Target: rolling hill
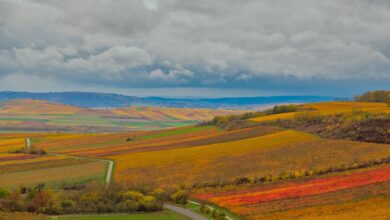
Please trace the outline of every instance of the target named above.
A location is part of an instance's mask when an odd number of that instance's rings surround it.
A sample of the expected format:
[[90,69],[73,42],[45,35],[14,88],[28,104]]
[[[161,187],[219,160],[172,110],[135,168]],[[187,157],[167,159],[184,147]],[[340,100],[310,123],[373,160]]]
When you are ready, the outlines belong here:
[[244,111],[235,110],[213,109],[170,108],[156,107],[149,106],[145,107],[139,106],[132,106],[119,108],[105,109],[94,109],[84,108],[38,100],[24,99],[17,99],[9,101],[0,102],[0,127],[2,130],[15,131],[70,131],[89,132],[135,130],[152,130],[184,126],[201,122],[212,118],[217,115],[224,115],[241,113]]
[[157,106],[162,107],[185,108],[252,108],[257,106],[278,104],[283,103],[305,103],[312,102],[329,101],[338,99],[334,97],[314,96],[280,96],[258,97],[247,97],[225,98],[174,98],[152,97],[143,97],[130,96],[108,93],[86,92],[60,92],[40,93],[22,92],[2,91],[0,94],[0,101],[5,101],[17,99],[29,99],[40,100],[87,108],[114,108],[130,106]]

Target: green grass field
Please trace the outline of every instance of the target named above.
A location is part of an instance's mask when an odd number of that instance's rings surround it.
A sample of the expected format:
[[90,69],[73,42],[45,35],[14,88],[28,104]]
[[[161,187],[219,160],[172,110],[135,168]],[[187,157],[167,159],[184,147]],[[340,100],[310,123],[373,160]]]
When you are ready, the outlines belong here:
[[[235,220],[244,220],[244,218],[238,216],[232,213],[228,210],[220,207],[216,205],[209,203],[207,203],[207,207],[211,209],[214,209],[225,214],[226,216],[231,218]],[[200,203],[197,201],[189,201],[185,206],[186,209],[192,210],[192,211],[200,214],[212,220],[211,213],[208,215],[206,215],[200,212],[201,207]]]
[[192,132],[204,130],[212,128],[215,128],[215,126],[196,126],[194,127],[187,127],[180,129],[175,129],[162,132],[159,133],[142,136],[141,139],[145,140],[147,139],[151,139],[165,137],[176,135],[189,133]]
[[187,220],[191,219],[177,213],[169,211],[165,210],[167,211],[152,213],[145,213],[133,214],[111,215],[88,215],[82,216],[84,215],[74,216],[62,216],[57,218],[53,218],[49,217],[48,220],[54,219],[59,220]]
[[75,115],[70,115],[59,118],[57,118],[51,121],[52,123],[69,124],[91,124],[108,125],[112,125],[112,123],[108,120],[102,117],[93,115],[89,115],[73,114]]

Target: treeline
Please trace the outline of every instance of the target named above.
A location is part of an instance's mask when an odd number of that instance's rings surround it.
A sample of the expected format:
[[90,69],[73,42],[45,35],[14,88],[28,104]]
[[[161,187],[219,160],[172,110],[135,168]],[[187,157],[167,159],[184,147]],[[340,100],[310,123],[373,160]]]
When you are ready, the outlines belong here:
[[265,111],[249,112],[243,114],[237,115],[217,116],[215,117],[210,121],[202,123],[204,125],[214,125],[221,128],[225,130],[232,130],[244,128],[254,126],[256,126],[257,123],[247,120],[253,118],[267,115],[283,113],[291,112],[295,112],[299,110],[299,106],[295,105],[277,105],[270,109]]
[[221,181],[210,183],[202,183],[194,184],[192,188],[210,188],[208,187],[214,188],[227,186],[232,185],[253,184],[262,184],[281,181],[284,180],[288,180],[295,179],[312,176],[318,176],[333,173],[349,171],[359,169],[386,164],[390,163],[390,157],[385,158],[360,162],[356,162],[346,165],[335,166],[326,168],[314,168],[306,170],[305,169],[295,170],[296,171],[283,172],[278,175],[267,175],[256,177],[240,177],[236,178],[232,181],[227,181],[223,182]]
[[361,95],[355,97],[356,102],[357,101],[366,102],[382,102],[389,103],[390,105],[390,90],[376,90],[378,91],[373,91],[367,92]]
[[389,144],[390,142],[390,114],[382,113],[374,113],[359,111],[355,111],[339,113],[332,115],[322,115],[318,112],[312,111],[304,111],[300,112],[297,112],[293,118],[291,119],[276,120],[268,123],[278,126],[311,132],[327,138],[344,139],[366,142],[382,143]]
[[41,148],[39,148],[39,149],[33,146],[29,147],[31,148],[23,147],[22,148],[12,151],[10,151],[10,153],[14,153],[29,154],[42,155],[46,155],[48,154],[46,150]]
[[82,190],[71,190],[63,192],[59,191],[54,191],[45,188],[44,184],[40,184],[34,187],[26,187],[22,186],[13,190],[0,189],[0,212],[27,212],[47,214],[69,214],[92,213],[119,213],[142,212],[149,212],[162,210],[163,203],[168,202],[172,202],[180,204],[186,204],[188,197],[187,192],[182,189],[169,190],[159,189],[144,189],[136,190],[117,185],[107,188],[97,182],[91,183]]

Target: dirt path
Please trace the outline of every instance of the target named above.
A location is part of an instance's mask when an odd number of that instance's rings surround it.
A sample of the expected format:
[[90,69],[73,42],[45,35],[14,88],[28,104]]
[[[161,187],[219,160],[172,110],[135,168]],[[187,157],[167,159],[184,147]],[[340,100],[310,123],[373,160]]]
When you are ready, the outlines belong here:
[[169,204],[164,204],[164,208],[165,208],[178,213],[190,218],[194,220],[208,220],[208,218],[201,216],[201,215],[194,212],[190,210],[177,206]]
[[[190,200],[187,202],[200,206],[201,204],[200,203]],[[211,210],[213,210],[215,209],[211,206],[207,205],[205,206]],[[230,220],[234,220],[234,219],[228,216],[226,216],[226,219]]]
[[105,160],[109,163],[107,173],[105,182],[107,187],[110,185],[112,176],[114,162],[110,160]]

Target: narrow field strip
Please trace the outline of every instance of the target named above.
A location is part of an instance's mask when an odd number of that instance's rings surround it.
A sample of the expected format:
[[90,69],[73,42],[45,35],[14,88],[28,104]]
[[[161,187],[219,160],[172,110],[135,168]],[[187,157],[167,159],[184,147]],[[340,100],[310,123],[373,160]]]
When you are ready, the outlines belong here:
[[45,160],[27,163],[17,163],[5,165],[0,165],[0,174],[16,172],[24,171],[37,170],[48,168],[57,167],[61,167],[80,164],[86,163],[90,163],[91,161],[83,159],[69,158],[62,158],[64,159],[51,157],[50,156],[51,160]]

